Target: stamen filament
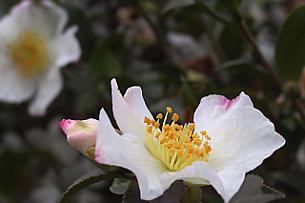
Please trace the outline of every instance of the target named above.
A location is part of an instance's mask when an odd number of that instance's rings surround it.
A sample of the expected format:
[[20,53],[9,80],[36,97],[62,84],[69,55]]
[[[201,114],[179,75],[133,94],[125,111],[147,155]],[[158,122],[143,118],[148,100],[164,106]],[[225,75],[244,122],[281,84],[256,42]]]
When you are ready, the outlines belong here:
[[199,132],[202,136],[201,138],[196,131],[194,132],[195,127],[195,123],[190,123],[182,125],[175,123],[179,120],[179,116],[177,113],[173,113],[172,118],[172,122],[170,125],[166,123],[169,115],[174,110],[170,107],[166,107],[167,111],[164,117],[163,121],[162,126],[160,126],[160,121],[163,117],[163,116],[160,112],[156,117],[157,122],[146,117],[144,119],[144,123],[146,123],[146,137],[145,142],[148,149],[152,154],[154,156],[162,162],[171,170],[179,170],[191,164],[195,161],[207,161],[210,153],[212,149],[209,143],[210,138],[205,130]]

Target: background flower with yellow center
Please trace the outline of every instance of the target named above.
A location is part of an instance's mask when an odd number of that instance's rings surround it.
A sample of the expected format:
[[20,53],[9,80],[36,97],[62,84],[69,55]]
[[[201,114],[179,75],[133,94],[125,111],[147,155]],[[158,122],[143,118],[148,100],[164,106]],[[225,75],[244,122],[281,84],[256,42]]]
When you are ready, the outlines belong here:
[[31,30],[27,30],[20,33],[15,41],[10,44],[9,49],[9,54],[12,60],[15,64],[17,69],[20,73],[26,77],[32,77],[44,71],[49,61],[48,56],[47,42],[45,37],[39,33]]
[[50,1],[42,1],[38,3],[26,0],[15,6],[8,15],[2,18],[0,22],[0,100],[11,103],[21,103],[33,97],[28,110],[30,114],[39,116],[44,114],[48,106],[58,94],[62,88],[63,84],[59,69],[71,62],[77,61],[80,57],[81,52],[79,44],[75,37],[76,27],[69,28],[66,32],[64,28],[67,22],[67,12]]

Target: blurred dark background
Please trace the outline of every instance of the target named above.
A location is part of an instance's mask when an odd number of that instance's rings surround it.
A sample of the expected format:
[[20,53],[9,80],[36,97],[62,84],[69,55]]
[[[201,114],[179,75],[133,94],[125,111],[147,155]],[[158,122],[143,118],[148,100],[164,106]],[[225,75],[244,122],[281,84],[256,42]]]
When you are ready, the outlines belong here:
[[[174,107],[183,117],[186,122],[192,120],[192,113],[203,96],[214,93],[221,94],[233,99],[242,91],[250,95],[256,107],[264,113],[275,125],[277,131],[286,138],[286,145],[274,154],[252,173],[262,176],[266,184],[286,194],[286,198],[277,202],[298,203],[305,202],[305,124],[298,111],[305,109],[304,81],[289,82],[280,87],[265,67],[237,22],[232,24],[241,16],[269,65],[277,72],[274,56],[274,51],[280,29],[289,13],[305,2],[301,0],[246,0],[238,2],[240,16],[236,15],[223,1],[205,0],[206,7],[198,4],[176,5],[164,0],[54,0],[69,12],[69,25],[77,25],[79,29],[77,36],[82,46],[82,57],[80,61],[62,69],[65,87],[49,108],[47,114],[40,118],[31,117],[27,113],[27,104],[15,105],[0,103],[0,202],[34,202],[55,203],[66,187],[83,174],[95,168],[87,159],[69,146],[64,135],[59,128],[58,123],[62,118],[80,119],[97,118],[101,107],[106,108],[107,112],[111,113],[110,87],[109,83],[112,77],[116,77],[123,92],[130,85],[141,85],[145,99],[152,112],[157,113],[169,105]],[[77,203],[120,202],[122,197],[108,191],[109,181],[82,190],[70,200]],[[213,189],[207,187],[203,192],[203,197],[206,202],[222,202],[220,198]],[[14,0],[0,0],[0,16],[7,14],[12,6],[20,1]],[[292,101],[297,101],[299,109],[297,110]]]

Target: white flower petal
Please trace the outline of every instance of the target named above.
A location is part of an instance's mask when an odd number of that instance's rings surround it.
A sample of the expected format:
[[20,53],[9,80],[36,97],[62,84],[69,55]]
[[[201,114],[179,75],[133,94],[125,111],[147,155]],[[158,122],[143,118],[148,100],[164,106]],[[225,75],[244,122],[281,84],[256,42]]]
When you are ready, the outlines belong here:
[[66,65],[71,62],[75,62],[80,59],[81,54],[81,50],[80,45],[75,35],[77,31],[77,27],[74,26],[69,29],[63,34],[51,40],[51,42],[49,43],[51,55],[52,55],[52,58],[55,58],[55,62],[56,66],[61,67]]
[[[227,113],[214,122],[211,132],[212,139],[210,143],[213,149],[210,155],[210,161],[216,168],[221,169],[233,165],[240,164],[245,170],[247,172],[255,168],[262,163],[264,159],[268,157],[276,150],[285,144],[285,139],[276,132],[272,123],[258,110],[250,107],[245,107],[237,110],[233,113]],[[218,138],[213,139],[214,137]]]
[[65,10],[50,1],[43,1],[42,0],[40,4],[36,4],[29,0],[25,0],[13,8],[10,14],[11,17],[17,22],[21,29],[29,29],[37,31],[44,34],[47,37],[53,37],[59,34],[63,29],[67,22],[67,14]]
[[136,175],[138,182],[140,190],[141,195],[141,199],[148,200],[154,199],[162,194],[166,188],[161,187],[159,176],[167,170],[163,164],[159,161],[154,158],[146,148],[142,141],[141,141],[136,137],[129,134],[124,134],[121,136],[116,132],[111,123],[105,111],[102,109],[100,113],[99,124],[97,132],[96,151],[96,156],[95,160],[100,163],[105,164],[117,166],[125,168],[131,171]]
[[225,202],[229,202],[229,201],[239,189],[243,182],[245,178],[245,174],[244,171],[241,166],[237,165],[233,165],[233,166],[227,168],[217,173],[217,174],[221,180],[224,188],[224,193],[225,194],[221,195]]
[[213,149],[210,155],[210,160],[212,164],[219,169],[224,168],[228,164],[232,165],[234,160],[242,162],[248,172],[260,164],[266,157],[270,156],[273,152],[284,144],[285,140],[277,133],[276,133],[273,125],[260,111],[254,108],[251,101],[248,96],[241,92],[240,96],[233,100],[227,100],[223,97],[214,95],[203,98],[195,113],[194,118],[197,129],[196,130],[198,131],[205,128],[212,138],[210,142]]
[[28,110],[31,115],[36,116],[41,116],[45,114],[46,110],[49,105],[59,93],[63,86],[63,83],[62,78],[60,74],[60,71],[54,67],[49,69],[46,73],[39,78],[38,90],[34,98],[31,102]]
[[283,137],[276,133],[273,125],[259,110],[255,109],[249,97],[242,92],[239,97],[233,100],[228,100],[224,97],[215,95],[204,97],[196,111],[194,117],[197,131],[205,129],[211,137],[210,144],[212,148],[209,158],[209,163],[217,172],[224,184],[225,193],[224,198],[231,198],[238,190],[244,179],[245,173],[255,168],[262,163],[264,159],[270,156],[277,149],[284,145],[285,141]]
[[[145,139],[145,131],[144,116],[152,118],[151,114],[146,106],[140,90],[138,87],[131,88],[126,92],[125,99],[119,91],[117,83],[115,79],[112,79],[111,84],[112,91],[112,95],[113,113],[118,126],[123,133],[131,133],[143,140]],[[134,98],[131,97],[134,96]]]
[[203,128],[208,131],[208,127],[212,125],[215,119],[217,119],[224,113],[231,112],[236,109],[246,106],[253,107],[253,104],[251,100],[248,95],[247,96],[244,92],[240,92],[242,93],[236,98],[232,100],[230,100],[225,97],[221,95],[210,95],[202,98],[200,103],[195,111],[194,116],[194,121],[199,129],[195,128],[199,131]]
[[15,68],[13,64],[7,59],[7,57],[0,54],[0,100],[13,103],[20,103],[30,98],[34,93],[36,85],[36,80],[29,80],[24,78],[19,74],[17,73]]
[[208,163],[202,161],[198,161],[196,162],[195,162],[191,165],[184,168],[178,171],[175,171],[164,173],[161,175],[160,179],[163,185],[163,187],[169,187],[174,181],[179,180],[185,180],[185,181],[197,184],[211,184],[221,196],[225,199],[226,199],[226,195],[224,186],[222,181],[215,171]]
[[146,104],[143,97],[142,93],[142,89],[138,86],[135,86],[128,88],[125,93],[124,98],[130,107],[135,113],[141,122],[143,123],[144,118],[145,116],[150,118],[152,119],[153,117]]
[[16,39],[20,31],[20,29],[18,23],[9,16],[5,16],[7,17],[3,17],[0,21],[0,54],[3,55],[7,55],[7,46],[8,44]]
[[16,71],[15,64],[12,63],[8,54],[8,50],[7,45],[17,38],[19,31],[19,26],[16,21],[15,21],[9,16],[5,16],[7,17],[2,18],[0,22],[0,71],[0,100],[13,103],[20,103],[30,98],[34,94],[36,82],[35,80],[29,80],[24,78]]

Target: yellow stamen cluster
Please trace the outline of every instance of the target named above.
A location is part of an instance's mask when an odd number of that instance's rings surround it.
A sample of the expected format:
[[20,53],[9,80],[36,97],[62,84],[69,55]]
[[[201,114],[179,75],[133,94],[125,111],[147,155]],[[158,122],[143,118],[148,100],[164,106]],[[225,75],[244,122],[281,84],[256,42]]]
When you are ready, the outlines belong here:
[[45,37],[39,33],[34,31],[23,31],[17,38],[14,42],[9,45],[9,54],[12,60],[16,65],[18,71],[25,77],[29,77],[33,76],[38,73],[43,71],[46,67],[48,62],[48,54],[47,43]]
[[171,119],[171,124],[166,124],[168,116],[174,111],[171,107],[167,107],[162,126],[161,127],[160,122],[163,118],[162,112],[156,116],[156,120],[153,120],[146,117],[144,118],[144,122],[146,125],[146,138],[145,142],[146,146],[155,158],[156,158],[163,162],[169,169],[174,171],[179,170],[191,164],[195,161],[207,161],[210,153],[212,149],[209,143],[210,137],[205,130],[202,130],[199,136],[197,132],[194,132],[195,127],[195,123],[189,123],[182,125],[175,123],[179,120],[179,116],[177,113],[173,113]]

